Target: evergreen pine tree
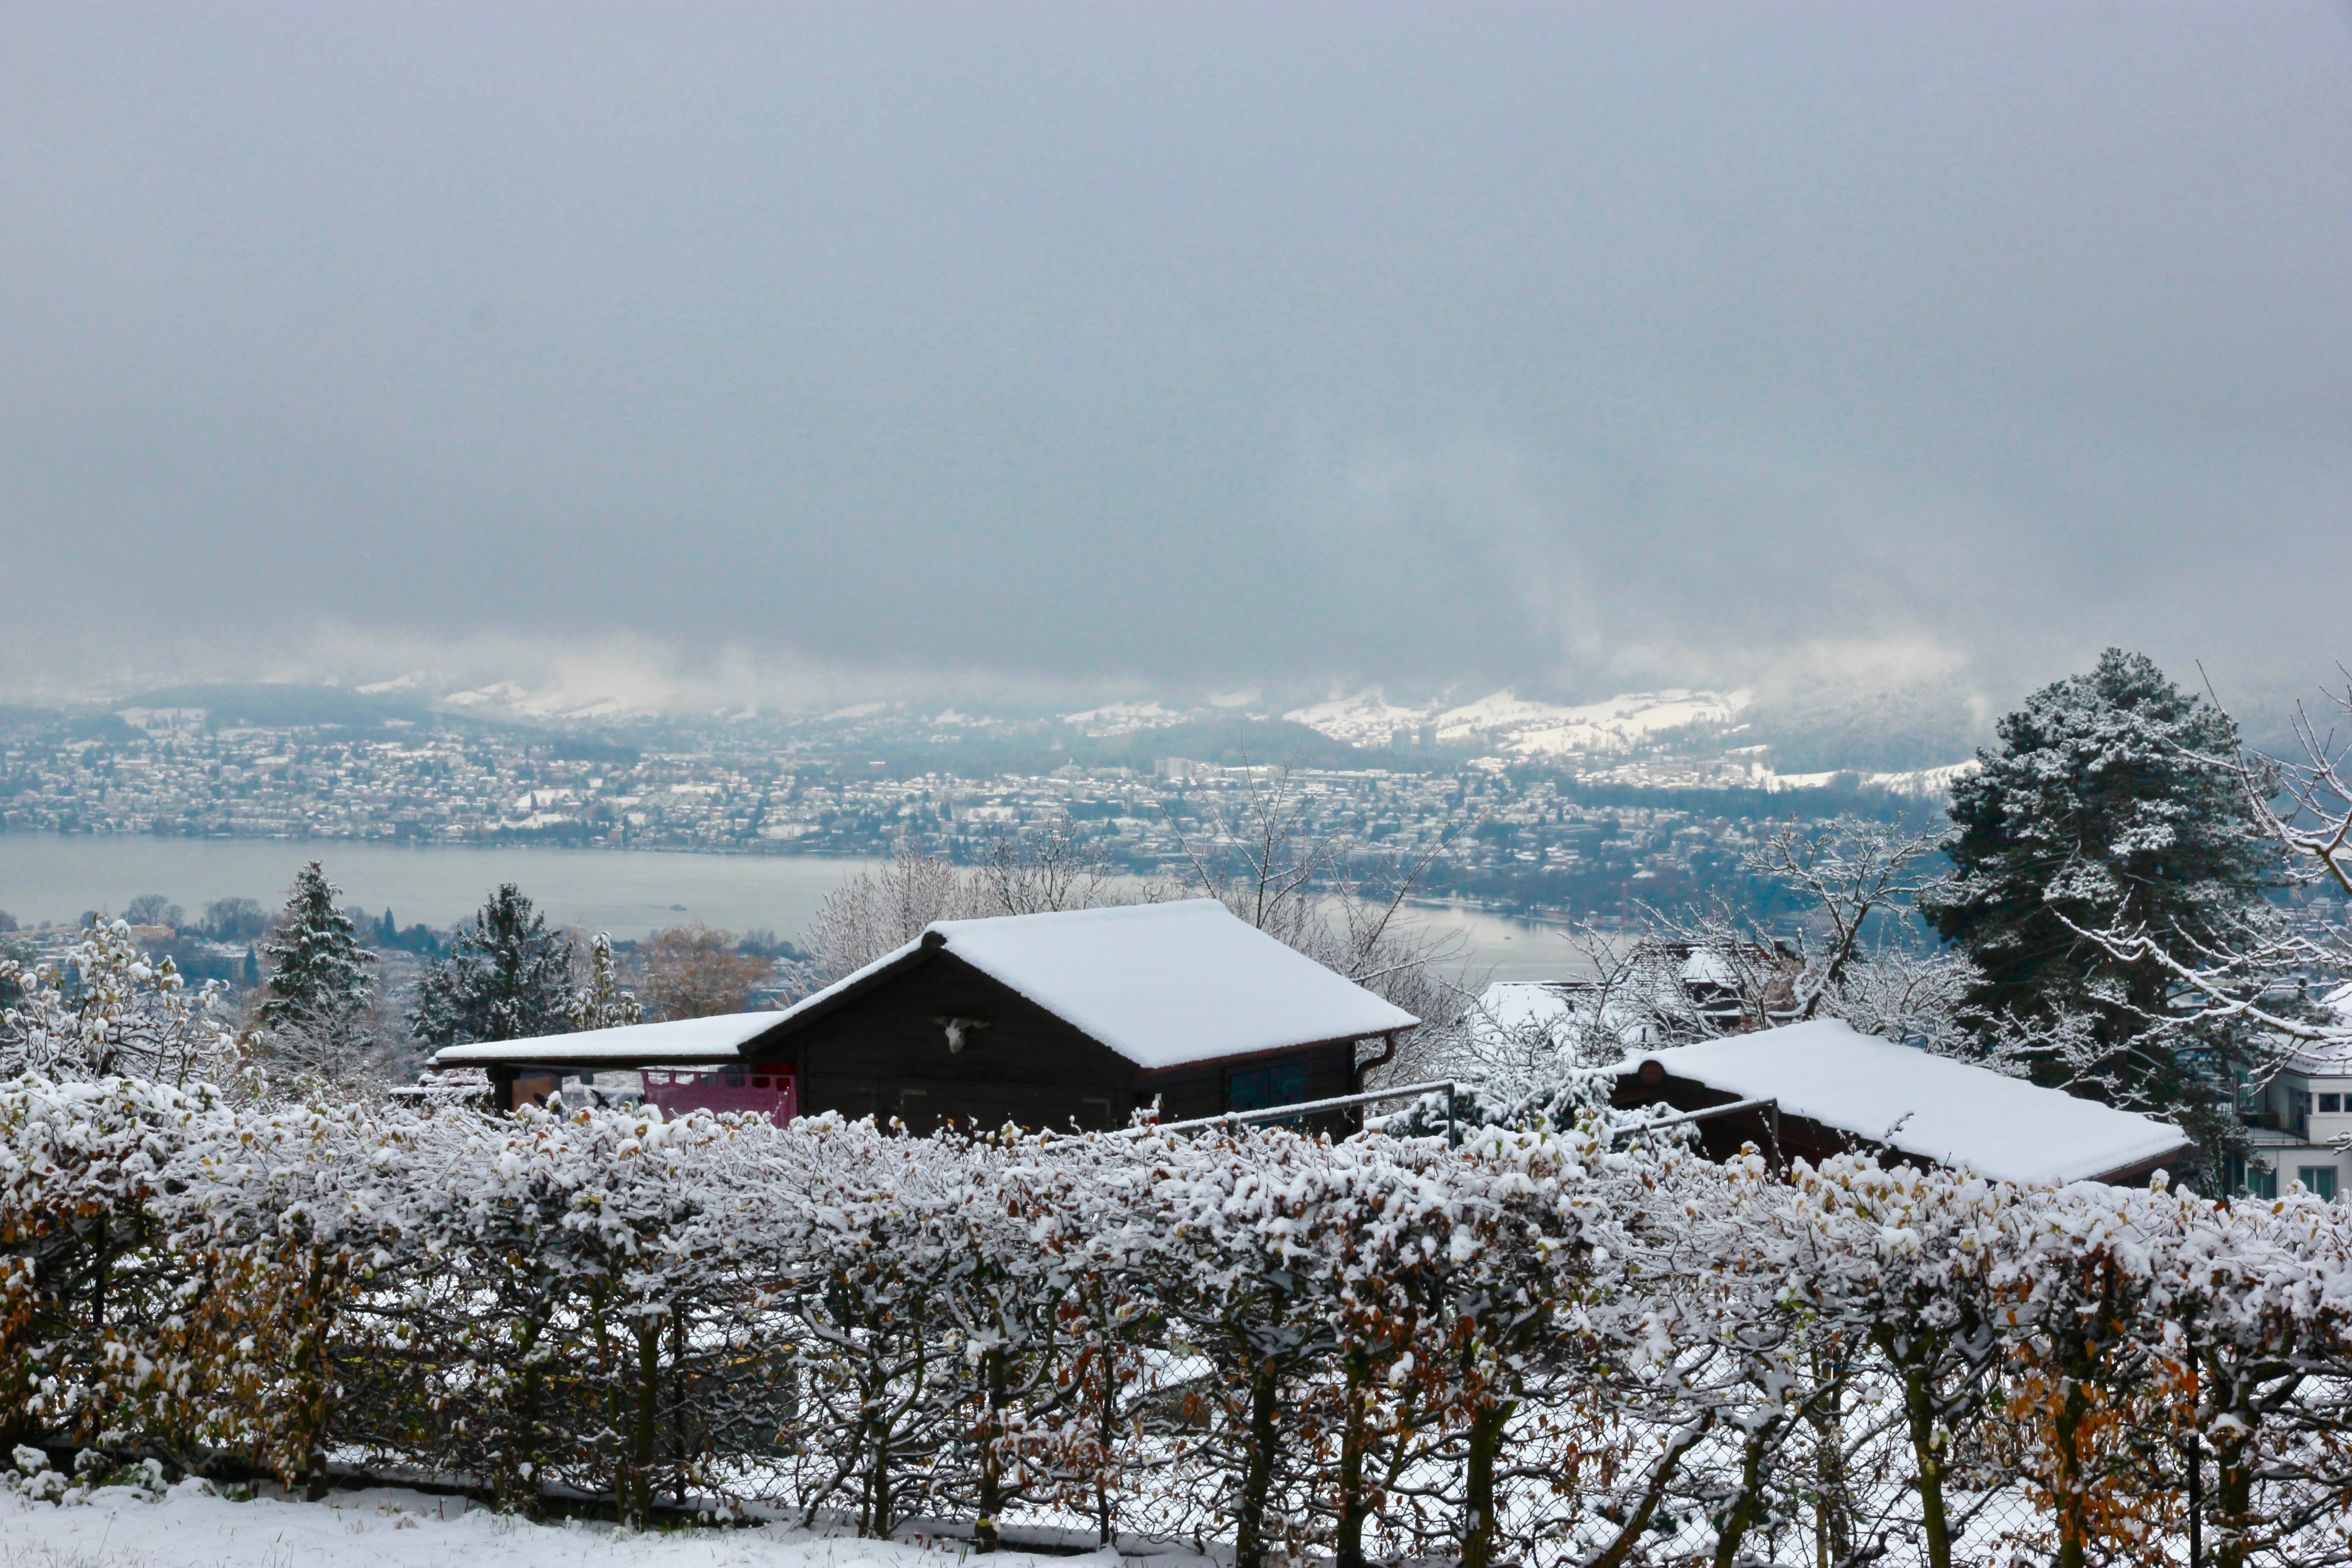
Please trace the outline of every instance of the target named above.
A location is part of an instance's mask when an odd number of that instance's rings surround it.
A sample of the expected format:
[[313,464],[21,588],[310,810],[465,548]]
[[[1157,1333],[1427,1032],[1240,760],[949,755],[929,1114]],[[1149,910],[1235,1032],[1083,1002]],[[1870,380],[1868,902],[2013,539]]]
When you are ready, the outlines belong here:
[[2235,756],[2236,740],[2229,718],[2203,699],[2184,694],[2147,657],[2108,648],[2095,669],[2042,689],[1999,723],[2000,747],[1979,751],[1981,771],[1955,782],[1950,809],[1952,875],[1919,896],[1920,911],[1942,936],[1958,944],[1981,972],[1963,1004],[1988,1050],[2046,1084],[2127,1107],[2172,1116],[2217,1155],[2236,1142],[2233,1074],[2260,1043],[2217,1026],[2189,1022],[2176,977],[2155,961],[2123,962],[2083,931],[2142,931],[2179,959],[2275,917],[2263,895],[2279,883],[2277,851],[2258,831],[2235,778],[2215,760]]
[[514,883],[499,885],[468,926],[461,927],[446,957],[424,966],[408,1017],[417,1037],[432,1047],[524,1038],[568,1031],[572,955],[565,932],[551,929]]
[[278,923],[261,948],[268,966],[253,1015],[276,1055],[314,1071],[339,1076],[370,1043],[370,988],[366,968],[375,955],[359,945],[356,922],[333,903],[341,889],[326,880],[320,863],[314,860],[299,872]]
[[568,1013],[571,1028],[578,1032],[632,1026],[643,1020],[643,1008],[635,995],[622,982],[609,933],[599,932],[589,942],[587,958],[588,972],[583,984],[572,993]]

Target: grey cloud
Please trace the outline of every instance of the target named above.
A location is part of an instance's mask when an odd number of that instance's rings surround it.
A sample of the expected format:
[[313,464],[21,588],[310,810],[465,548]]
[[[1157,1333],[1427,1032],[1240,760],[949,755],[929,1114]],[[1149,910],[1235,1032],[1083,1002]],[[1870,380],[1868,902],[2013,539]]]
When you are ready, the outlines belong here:
[[1503,679],[1566,689],[1818,662],[1824,649],[1923,648],[2021,679],[2116,640],[2272,675],[2322,668],[2341,652],[2335,558],[2351,510],[2352,32],[2338,8],[2270,6],[782,7],[12,10],[0,25],[0,500],[23,634],[0,658],[23,678],[61,659],[290,662],[375,639],[648,645],[678,660],[1066,682]]

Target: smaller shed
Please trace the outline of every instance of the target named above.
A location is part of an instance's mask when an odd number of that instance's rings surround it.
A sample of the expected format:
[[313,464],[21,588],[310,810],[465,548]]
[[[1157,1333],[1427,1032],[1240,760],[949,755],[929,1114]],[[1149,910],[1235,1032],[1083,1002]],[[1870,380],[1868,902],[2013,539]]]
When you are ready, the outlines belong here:
[[826,1111],[900,1118],[919,1133],[949,1121],[1046,1127],[1116,1128],[1157,1099],[1169,1121],[1343,1096],[1353,1087],[1358,1042],[1414,1027],[1414,1016],[1238,919],[1214,900],[1192,900],[932,923],[915,940],[784,1010],[446,1048],[436,1064],[488,1068],[510,1103],[553,1088],[555,1075],[625,1066],[646,1070],[648,1099],[673,1104],[681,1069],[695,1069],[694,1091],[772,1092],[780,1116]]
[[[2176,1126],[1858,1032],[1841,1021],[1824,1019],[1630,1056],[1618,1066],[1613,1101],[1620,1106],[1664,1105],[1689,1111],[1755,1099],[1778,1101],[1777,1139],[1784,1157],[1815,1160],[1833,1153],[1874,1147],[2022,1184],[2058,1184],[2084,1180],[2137,1184],[2160,1167],[2179,1173],[2197,1163],[2196,1145]],[[1775,1134],[1761,1112],[1746,1112],[1698,1124],[1708,1153],[1720,1160],[1750,1141],[1764,1148]]]

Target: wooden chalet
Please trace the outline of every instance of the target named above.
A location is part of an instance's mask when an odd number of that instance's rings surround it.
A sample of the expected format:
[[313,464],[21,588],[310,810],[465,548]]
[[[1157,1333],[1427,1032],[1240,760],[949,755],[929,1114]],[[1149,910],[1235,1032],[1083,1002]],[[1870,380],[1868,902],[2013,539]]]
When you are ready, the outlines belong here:
[[949,1122],[1050,1128],[1116,1129],[1156,1100],[1170,1121],[1345,1095],[1355,1087],[1358,1043],[1412,1028],[1419,1020],[1238,919],[1214,900],[1194,900],[932,923],[918,939],[781,1012],[731,1015],[441,1050],[436,1066],[486,1068],[503,1107],[547,1097],[566,1079],[629,1068],[644,1072],[647,1100],[666,1108],[762,1109],[781,1121],[821,1111],[901,1120],[918,1134]]

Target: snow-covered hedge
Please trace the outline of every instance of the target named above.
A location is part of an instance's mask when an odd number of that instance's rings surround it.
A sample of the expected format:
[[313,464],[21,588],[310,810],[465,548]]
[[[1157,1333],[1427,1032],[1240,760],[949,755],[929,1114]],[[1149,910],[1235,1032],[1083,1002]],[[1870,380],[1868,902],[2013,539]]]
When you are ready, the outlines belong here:
[[2227,1206],[2168,1188],[2028,1190],[1846,1158],[1781,1178],[1753,1158],[1717,1166],[1679,1147],[1614,1147],[1594,1130],[1323,1142],[1273,1129],[1228,1135],[915,1140],[831,1117],[765,1121],[604,1111],[416,1119],[348,1108],[269,1109],[140,1081],[26,1079],[0,1086],[0,1438],[191,1468],[242,1464],[299,1482],[333,1457],[463,1475],[527,1511],[552,1487],[609,1496],[633,1518],[681,1492],[845,1513],[876,1534],[923,1517],[971,1521],[983,1540],[1021,1523],[1230,1542],[1244,1564],[1311,1551],[1349,1563],[1409,1557],[1606,1564],[1678,1561],[1984,1562],[2019,1548],[2066,1562],[2156,1561],[2186,1533],[2183,1453],[2193,1436],[2206,1458],[2205,1542],[2214,1563],[2316,1561],[2352,1502],[2352,1226],[2344,1208],[2303,1197]]

